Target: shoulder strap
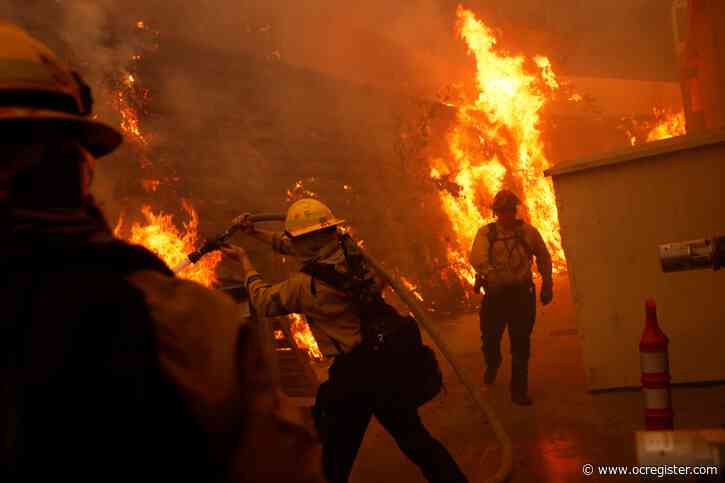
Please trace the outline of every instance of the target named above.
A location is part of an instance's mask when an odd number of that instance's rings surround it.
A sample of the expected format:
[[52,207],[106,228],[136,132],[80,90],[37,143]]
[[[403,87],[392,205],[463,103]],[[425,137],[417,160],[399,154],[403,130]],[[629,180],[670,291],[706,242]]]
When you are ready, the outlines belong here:
[[490,264],[493,259],[493,248],[494,244],[497,239],[497,227],[496,222],[492,222],[487,225],[488,250],[488,259]]
[[492,222],[487,225],[487,235],[489,242],[489,243],[493,243],[497,238],[497,226],[496,222]]
[[[515,229],[514,230],[514,239],[523,246],[529,256],[533,255],[533,252],[525,237],[525,224],[523,220],[517,220]],[[497,226],[495,222],[493,222],[487,225],[488,230],[489,252],[489,260],[493,260],[493,245],[498,239]]]
[[531,256],[533,252],[530,246],[525,237],[525,224],[522,220],[518,220],[516,229],[515,230],[515,236],[519,243],[523,245],[528,255]]

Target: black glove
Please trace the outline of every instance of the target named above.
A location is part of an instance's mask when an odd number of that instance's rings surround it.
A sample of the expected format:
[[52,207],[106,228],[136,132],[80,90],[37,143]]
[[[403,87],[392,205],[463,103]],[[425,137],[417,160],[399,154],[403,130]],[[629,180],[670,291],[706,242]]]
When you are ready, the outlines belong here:
[[540,296],[541,302],[544,306],[548,305],[552,302],[553,298],[553,286],[552,281],[544,281],[541,288],[541,292]]

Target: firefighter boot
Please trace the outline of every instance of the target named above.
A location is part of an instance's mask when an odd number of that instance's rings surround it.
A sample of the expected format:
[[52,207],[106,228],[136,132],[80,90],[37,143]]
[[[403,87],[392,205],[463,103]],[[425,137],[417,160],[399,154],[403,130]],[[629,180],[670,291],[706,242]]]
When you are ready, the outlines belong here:
[[511,390],[512,402],[515,404],[525,406],[529,406],[533,404],[533,402],[528,394],[528,365],[527,361],[518,361],[512,360]]

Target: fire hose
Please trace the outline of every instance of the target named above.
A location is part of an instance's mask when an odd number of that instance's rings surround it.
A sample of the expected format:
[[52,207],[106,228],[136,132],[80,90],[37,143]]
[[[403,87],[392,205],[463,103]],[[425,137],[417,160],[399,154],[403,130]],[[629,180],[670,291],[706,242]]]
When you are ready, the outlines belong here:
[[[501,463],[496,474],[484,481],[488,483],[498,483],[506,481],[511,476],[512,468],[512,445],[509,437],[491,405],[480,396],[472,384],[457,364],[448,345],[441,336],[438,330],[430,320],[428,314],[419,304],[411,291],[406,287],[363,248],[359,247],[360,253],[377,275],[390,285],[403,302],[408,306],[417,321],[429,335],[454,371],[479,412],[490,424],[501,447],[502,452]],[[198,250],[188,256],[188,260],[179,265],[181,270],[190,264],[196,262],[205,254],[218,248],[242,228],[238,225],[233,225],[221,235],[207,242]],[[282,214],[262,214],[249,216],[247,220],[251,222],[284,221],[286,217]]]
[[[188,255],[186,259],[173,268],[174,273],[179,273],[189,266],[195,263],[205,255],[220,248],[224,244],[235,234],[241,229],[241,225],[237,224],[232,224],[221,234],[214,238],[208,240],[198,249]],[[247,217],[247,221],[254,223],[259,222],[280,221],[284,221],[285,216],[276,214],[258,214]]]

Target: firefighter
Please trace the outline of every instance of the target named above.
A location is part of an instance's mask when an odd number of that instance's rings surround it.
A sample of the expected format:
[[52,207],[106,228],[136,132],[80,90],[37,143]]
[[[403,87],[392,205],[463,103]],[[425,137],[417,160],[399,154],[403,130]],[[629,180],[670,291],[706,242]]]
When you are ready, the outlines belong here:
[[[335,217],[327,206],[314,199],[302,199],[291,205],[288,211],[284,234],[261,231],[239,219],[234,222],[244,226],[248,234],[271,244],[278,253],[299,257],[302,261],[302,269],[283,282],[273,285],[267,284],[253,266],[244,249],[230,245],[224,249],[228,257],[240,263],[253,306],[259,315],[266,317],[298,313],[306,315],[312,331],[323,354],[335,359],[329,370],[329,379],[320,386],[313,411],[323,446],[323,464],[326,478],[332,483],[347,483],[355,459],[370,420],[373,415],[393,437],[404,454],[417,465],[427,480],[433,482],[466,482],[466,478],[447,450],[425,428],[418,413],[419,404],[430,399],[436,390],[413,403],[415,391],[426,385],[427,378],[409,388],[393,387],[387,376],[395,372],[395,367],[404,367],[407,363],[426,366],[425,354],[419,363],[414,350],[408,351],[411,360],[395,356],[392,360],[370,348],[372,336],[365,336],[370,318],[401,317],[397,312],[391,315],[389,306],[383,304],[381,310],[368,310],[374,304],[367,299],[362,306],[354,304],[358,297],[349,275],[354,272],[354,243],[346,244],[344,235],[337,228],[343,221]],[[366,270],[363,277],[380,304],[382,283]],[[395,398],[387,396],[398,390]]]
[[182,481],[259,481],[321,483],[321,451],[312,426],[280,396],[249,327],[240,320],[238,308],[227,296],[176,278],[162,261],[145,249],[116,240],[89,192],[96,159],[112,152],[122,142],[119,132],[91,117],[91,90],[51,50],[14,25],[0,22],[0,272],[3,276],[0,297],[0,481],[11,483],[69,479],[75,482]]
[[533,404],[528,392],[528,363],[530,355],[530,336],[534,325],[536,313],[536,295],[532,272],[532,257],[536,258],[537,267],[542,279],[540,298],[543,305],[547,305],[553,300],[552,263],[546,245],[537,229],[517,218],[517,208],[521,200],[510,190],[501,190],[495,197],[492,206],[496,221],[480,228],[471,249],[470,261],[478,275],[475,290],[479,293],[481,286],[486,290],[480,309],[480,319],[482,339],[482,348],[486,365],[484,384],[493,384],[501,363],[500,343],[504,329],[508,326],[511,354],[511,377],[510,388],[513,403],[526,406]]

